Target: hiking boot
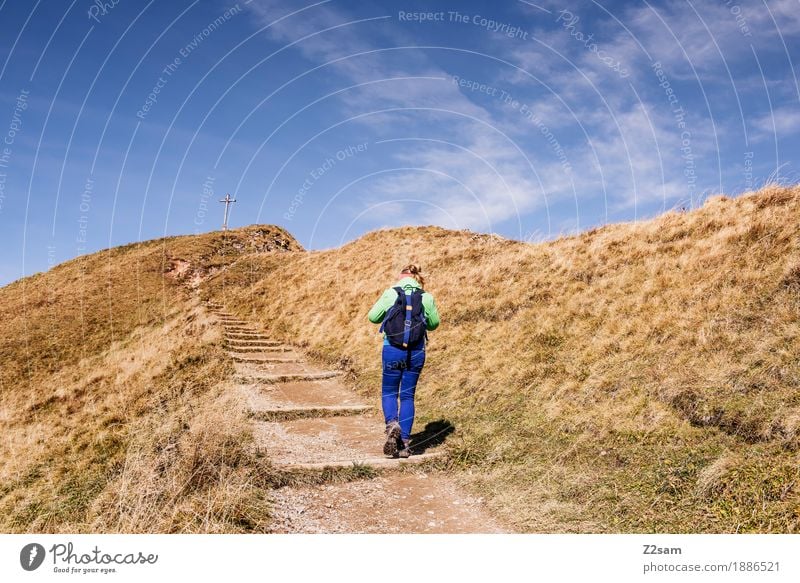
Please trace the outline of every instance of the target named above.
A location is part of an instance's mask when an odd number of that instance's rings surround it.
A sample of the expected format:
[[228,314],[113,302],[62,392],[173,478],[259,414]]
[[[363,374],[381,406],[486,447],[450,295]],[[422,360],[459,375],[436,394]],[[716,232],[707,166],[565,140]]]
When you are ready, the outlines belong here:
[[388,456],[393,457],[397,456],[398,452],[398,442],[400,439],[401,430],[398,421],[390,421],[386,427],[386,440],[383,449],[383,453]]
[[398,454],[400,458],[409,458],[412,454],[410,443],[410,440],[401,440],[402,447],[399,451]]

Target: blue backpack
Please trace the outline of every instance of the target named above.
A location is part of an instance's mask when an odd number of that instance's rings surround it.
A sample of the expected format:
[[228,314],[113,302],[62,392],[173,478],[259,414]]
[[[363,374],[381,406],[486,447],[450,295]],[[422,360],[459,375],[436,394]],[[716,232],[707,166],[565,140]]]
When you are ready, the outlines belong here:
[[398,296],[394,304],[387,312],[381,325],[380,332],[385,332],[388,340],[391,345],[401,349],[408,350],[421,348],[426,337],[426,323],[422,301],[423,291],[418,288],[408,295],[400,286],[392,288],[397,292]]

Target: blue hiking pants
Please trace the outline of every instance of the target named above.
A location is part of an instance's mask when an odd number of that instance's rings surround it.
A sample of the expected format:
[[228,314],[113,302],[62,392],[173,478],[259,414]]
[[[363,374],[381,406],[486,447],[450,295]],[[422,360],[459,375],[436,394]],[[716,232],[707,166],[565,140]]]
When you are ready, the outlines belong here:
[[412,350],[409,357],[408,351],[397,348],[385,343],[382,354],[382,406],[386,424],[392,421],[399,421],[401,429],[401,437],[404,441],[409,439],[414,419],[415,410],[414,405],[414,398],[416,386],[425,361],[425,349]]

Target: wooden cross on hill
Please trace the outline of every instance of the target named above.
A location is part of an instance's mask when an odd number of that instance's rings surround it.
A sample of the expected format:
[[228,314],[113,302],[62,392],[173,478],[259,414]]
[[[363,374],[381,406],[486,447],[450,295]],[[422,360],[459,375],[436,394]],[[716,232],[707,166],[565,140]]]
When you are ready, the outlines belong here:
[[224,218],[222,228],[222,230],[228,230],[228,222],[229,210],[230,204],[235,203],[237,199],[231,198],[231,194],[227,193],[225,199],[220,199],[219,202],[225,203]]

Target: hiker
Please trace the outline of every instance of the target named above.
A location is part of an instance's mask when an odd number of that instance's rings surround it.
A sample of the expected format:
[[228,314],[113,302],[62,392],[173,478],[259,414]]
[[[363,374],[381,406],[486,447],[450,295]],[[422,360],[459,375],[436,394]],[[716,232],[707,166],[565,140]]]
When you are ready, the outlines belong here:
[[424,278],[419,267],[412,264],[402,269],[398,283],[385,291],[368,313],[369,322],[382,324],[380,330],[384,335],[382,354],[382,405],[386,426],[386,439],[383,450],[385,455],[392,457],[398,456],[406,458],[411,455],[410,436],[414,418],[414,396],[417,383],[425,361],[425,347],[428,331],[438,327],[440,320],[433,296],[423,290]]

